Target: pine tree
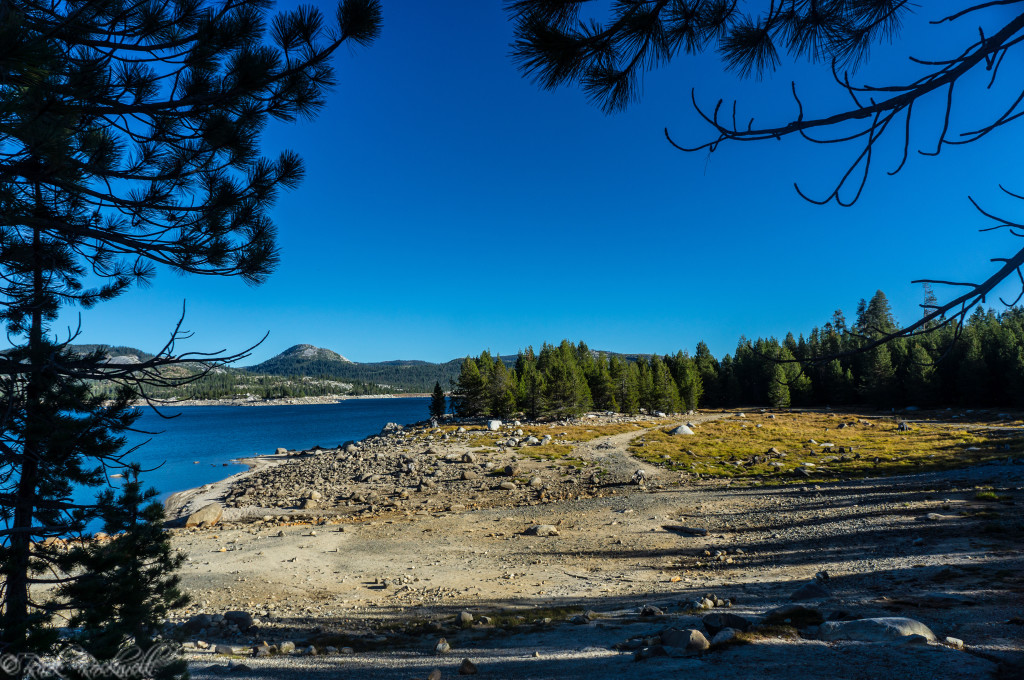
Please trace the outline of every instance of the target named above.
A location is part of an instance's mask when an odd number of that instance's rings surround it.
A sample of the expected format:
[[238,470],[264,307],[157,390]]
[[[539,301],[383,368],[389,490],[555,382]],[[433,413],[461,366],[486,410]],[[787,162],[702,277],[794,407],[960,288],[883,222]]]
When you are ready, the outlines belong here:
[[543,374],[539,371],[535,361],[527,361],[522,364],[522,368],[518,370],[520,386],[519,390],[520,398],[517,406],[524,411],[528,419],[537,420],[544,411],[544,395],[546,391],[546,387]]
[[621,412],[631,414],[638,413],[640,406],[638,388],[638,370],[636,364],[629,363],[617,356],[612,356],[609,365],[609,372],[614,388],[615,399]]
[[680,399],[677,385],[666,363],[661,357],[654,355],[650,359],[651,371],[651,387],[650,410],[659,412],[672,413],[678,411]]
[[440,419],[447,413],[446,397],[439,381],[436,381],[432,394],[429,409],[430,417]]
[[463,361],[457,383],[452,395],[452,405],[455,415],[462,417],[474,417],[483,415],[487,404],[486,385],[476,360],[471,357],[467,356]]
[[[96,659],[111,659],[117,656],[128,639],[143,655],[159,641],[159,629],[167,613],[186,604],[189,599],[178,589],[179,579],[172,573],[184,563],[184,555],[173,552],[168,536],[163,530],[164,513],[162,505],[154,500],[157,495],[156,489],[142,490],[139,465],[134,464],[125,469],[124,482],[119,494],[108,488],[99,498],[104,531],[112,538],[77,545],[57,559],[67,571],[77,568],[83,569],[83,576],[61,587],[58,593],[71,609],[70,627],[77,630],[73,642]],[[155,669],[152,676],[145,672],[126,674],[122,668],[110,678],[174,677],[182,675],[187,668],[183,660],[167,659],[167,664]]]
[[515,390],[515,376],[510,374],[500,358],[495,358],[492,363],[491,379],[487,387],[490,413],[502,419],[508,419],[516,410]]
[[[344,0],[331,23],[316,10],[300,8],[267,21],[267,3],[127,3],[117,0],[47,3],[12,0],[0,4],[0,294],[0,319],[16,347],[2,358],[3,473],[0,477],[0,515],[6,525],[0,545],[0,572],[3,578],[0,647],[4,652],[48,652],[58,629],[46,627],[51,610],[29,600],[29,591],[47,556],[36,549],[42,539],[76,532],[112,500],[102,495],[90,508],[76,508],[69,502],[71,485],[98,486],[101,465],[124,464],[120,435],[137,416],[129,404],[149,387],[175,382],[165,368],[191,358],[174,352],[181,328],[154,358],[132,366],[109,365],[100,351],[80,357],[52,339],[51,327],[62,307],[78,305],[86,309],[151,280],[158,265],[189,275],[236,276],[255,284],[267,278],[277,261],[274,226],[267,215],[280,190],[294,187],[302,175],[300,159],[288,151],[273,161],[260,157],[260,132],[271,118],[286,122],[315,114],[333,77],[328,58],[342,43],[370,43],[379,31],[380,7],[376,0]],[[92,397],[88,384],[106,380],[120,385],[111,404]],[[71,579],[89,575],[65,563]],[[91,591],[94,601],[108,597],[108,592]],[[211,367],[230,357],[209,357]],[[157,587],[151,578],[139,588]],[[144,557],[125,553],[128,562]]]
[[790,391],[785,369],[783,363],[774,363],[771,372],[771,378],[768,385],[767,398],[768,403],[774,408],[788,408],[791,402]]

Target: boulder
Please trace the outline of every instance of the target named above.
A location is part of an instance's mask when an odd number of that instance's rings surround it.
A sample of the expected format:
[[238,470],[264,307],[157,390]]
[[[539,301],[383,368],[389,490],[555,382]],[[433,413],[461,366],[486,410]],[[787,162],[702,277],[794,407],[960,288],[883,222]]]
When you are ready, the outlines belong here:
[[848,621],[831,621],[821,624],[818,635],[820,640],[827,641],[847,640],[868,642],[887,641],[897,640],[905,637],[919,635],[930,641],[935,641],[936,637],[932,631],[922,623],[912,619],[903,617],[881,617]]
[[197,527],[201,525],[212,526],[217,524],[223,518],[223,506],[218,503],[211,503],[193,513],[186,519],[186,528]]
[[710,642],[711,646],[719,646],[728,643],[736,638],[737,630],[730,628],[725,628],[716,633],[712,638]]
[[212,625],[212,617],[207,613],[193,615],[184,625],[186,630],[192,633],[196,633],[203,629],[207,628]]
[[710,644],[704,635],[699,631],[695,629],[688,629],[684,630],[674,629],[668,629],[661,633],[662,644],[666,647],[670,647],[684,650],[689,654],[703,652],[709,648]]
[[248,612],[237,610],[224,612],[224,619],[238,627],[239,630],[243,632],[247,631],[253,624],[253,618]]
[[792,593],[789,598],[793,601],[800,601],[825,598],[829,597],[830,593],[821,585],[814,580],[805,584]]
[[490,431],[498,431],[502,425],[502,421],[495,419],[487,421],[487,429]]
[[694,433],[692,429],[688,425],[682,424],[669,431],[669,435],[693,435]]
[[714,637],[721,631],[725,629],[734,629],[740,631],[747,631],[751,628],[753,624],[750,620],[738,615],[726,612],[714,612],[704,616],[702,620],[703,625],[710,635]]

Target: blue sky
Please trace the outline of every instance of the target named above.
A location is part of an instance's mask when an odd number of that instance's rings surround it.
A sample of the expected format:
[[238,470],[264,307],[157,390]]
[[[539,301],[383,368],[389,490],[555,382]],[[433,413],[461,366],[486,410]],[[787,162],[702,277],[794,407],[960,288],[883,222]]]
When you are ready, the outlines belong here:
[[[831,112],[840,100],[826,70],[799,64],[761,82],[737,81],[709,56],[684,59],[645,77],[643,100],[624,114],[605,116],[575,89],[542,92],[517,72],[507,55],[512,29],[498,2],[384,0],[383,36],[370,48],[342,49],[335,59],[339,84],[317,121],[271,127],[263,142],[269,156],[289,147],[304,157],[308,176],[299,189],[283,196],[272,214],[279,228],[283,262],[267,284],[253,289],[236,280],[177,276],[164,270],[150,287],[83,313],[80,341],[125,344],[152,351],[164,342],[185,301],[192,340],[180,349],[237,351],[271,332],[247,363],[256,363],[300,342],[331,348],[358,362],[409,358],[442,361],[487,349],[505,354],[545,341],[584,340],[593,348],[624,352],[675,352],[705,340],[718,357],[735,350],[737,339],[809,331],[841,307],[852,320],[858,300],[883,289],[901,322],[916,318],[923,293],[912,278],[978,279],[993,268],[988,260],[1020,247],[1009,235],[978,234],[985,223],[966,200],[969,193],[993,208],[1012,205],[999,198],[999,182],[1023,192],[1016,155],[1019,124],[975,144],[945,149],[938,159],[915,154],[899,176],[884,174],[898,163],[898,149],[883,144],[865,194],[853,208],[809,205],[792,190],[795,181],[814,195],[827,194],[856,149],[788,141],[722,147],[712,155],[672,150],[661,133],[666,125],[683,142],[703,142],[710,133],[688,104],[691,86],[701,102],[735,98],[761,122],[786,122],[794,111],[788,83],[795,78],[811,112]],[[859,78],[870,82],[915,72],[902,55],[943,58],[960,52],[957,31],[919,30],[949,2],[922,5],[897,46],[877,51]],[[930,147],[941,120],[922,106],[912,143]],[[987,107],[959,107],[953,121],[967,127]],[[971,100],[1005,101],[1000,91]],[[977,23],[962,27],[973,40]],[[1007,67],[1005,82],[1020,81]]]

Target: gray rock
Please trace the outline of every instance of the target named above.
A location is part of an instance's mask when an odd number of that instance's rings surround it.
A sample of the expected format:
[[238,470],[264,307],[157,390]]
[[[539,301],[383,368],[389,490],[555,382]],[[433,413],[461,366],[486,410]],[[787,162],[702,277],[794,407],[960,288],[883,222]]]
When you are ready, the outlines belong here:
[[286,448],[282,447],[278,447],[275,452],[275,455],[285,455],[289,452]]
[[197,527],[201,525],[212,526],[220,522],[223,516],[223,506],[219,503],[211,503],[193,513],[186,519],[186,528]]
[[944,643],[956,649],[960,650],[964,649],[964,644],[963,640],[956,638],[947,636],[943,640]]
[[427,680],[441,680],[442,676],[441,670],[437,668],[434,668],[427,677]]
[[464,658],[461,663],[458,669],[458,675],[476,675],[478,671],[476,666],[469,658]]
[[753,622],[741,616],[726,612],[716,612],[705,615],[702,619],[702,623],[710,635],[714,636],[720,631],[727,628],[734,629],[741,631],[747,631],[752,627]]
[[193,615],[184,625],[185,629],[191,632],[196,632],[209,627],[212,625],[212,617],[207,613]]
[[515,483],[516,482],[506,481],[499,484],[499,488],[503,490],[514,491],[517,487]]
[[693,430],[689,426],[681,424],[669,431],[669,435],[694,435]]
[[479,479],[479,474],[474,471],[470,470],[464,470],[461,475],[461,478],[464,480],[471,481]]
[[[710,643],[700,631],[693,629],[680,630],[678,629],[668,629],[661,634],[661,639],[664,646],[683,650],[688,654],[703,652],[710,647]],[[670,651],[669,656],[673,655]]]
[[927,641],[936,641],[935,635],[927,626],[913,619],[902,617],[882,617],[847,621],[831,621],[821,624],[819,631],[819,639],[826,641],[847,640],[868,642],[897,640],[904,637],[915,635],[923,636]]
[[458,619],[460,625],[464,626],[468,626],[473,623],[474,619],[473,615],[467,611],[463,611],[459,614]]
[[725,628],[715,633],[710,642],[711,646],[719,646],[727,643],[735,639],[738,631],[732,628]]
[[439,655],[449,652],[451,648],[450,645],[444,637],[440,637],[434,648],[434,652]]
[[825,598],[829,597],[830,593],[821,585],[814,580],[805,584],[792,593],[789,598],[793,601],[800,601]]
[[556,526],[548,524],[537,524],[525,529],[524,534],[544,537],[551,536],[558,536],[559,534]]
[[530,478],[528,485],[532,488],[538,488],[543,485],[543,481],[541,477],[537,476],[534,476]]
[[225,655],[234,655],[236,652],[233,646],[223,644],[219,644],[215,646],[214,651],[216,654]]
[[295,651],[295,644],[289,641],[285,641],[279,645],[279,649],[280,653],[285,654],[289,654]]
[[541,444],[541,440],[533,436],[530,436],[523,440],[528,446],[535,446]]
[[253,618],[249,613],[238,610],[224,612],[224,618],[231,623],[238,627],[239,630],[243,632],[248,630],[253,624]]

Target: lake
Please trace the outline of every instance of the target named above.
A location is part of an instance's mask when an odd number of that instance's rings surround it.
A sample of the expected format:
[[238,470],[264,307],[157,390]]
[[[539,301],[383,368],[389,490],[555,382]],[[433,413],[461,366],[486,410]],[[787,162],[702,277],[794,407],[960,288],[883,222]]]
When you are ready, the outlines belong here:
[[246,468],[229,462],[233,458],[273,454],[278,447],[301,451],[319,445],[325,448],[333,448],[348,440],[357,440],[378,433],[387,422],[406,424],[426,420],[428,416],[429,398],[425,397],[400,398],[350,399],[333,404],[254,406],[198,406],[161,409],[166,415],[180,414],[169,420],[163,419],[146,407],[134,427],[157,434],[128,433],[129,446],[142,445],[126,459],[136,461],[150,471],[143,474],[144,485],[156,487],[162,500],[172,493],[220,480]]

